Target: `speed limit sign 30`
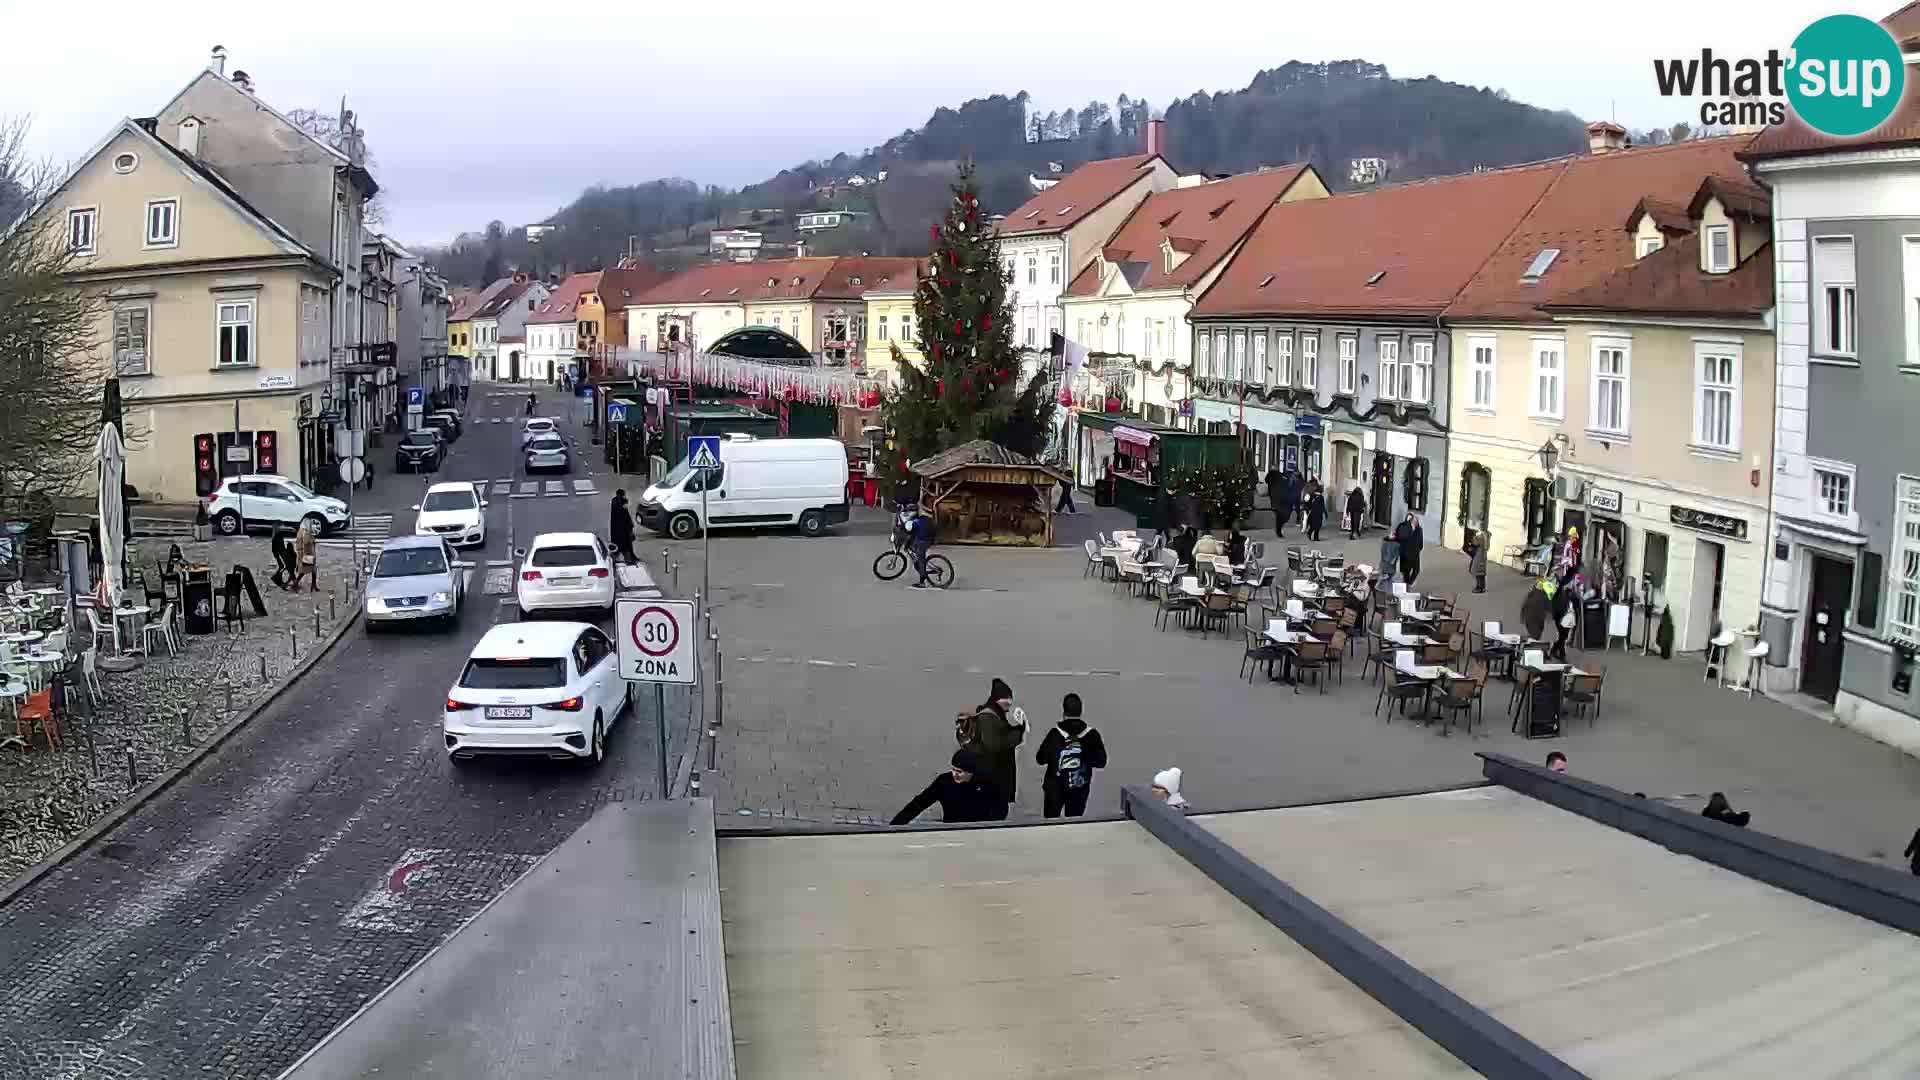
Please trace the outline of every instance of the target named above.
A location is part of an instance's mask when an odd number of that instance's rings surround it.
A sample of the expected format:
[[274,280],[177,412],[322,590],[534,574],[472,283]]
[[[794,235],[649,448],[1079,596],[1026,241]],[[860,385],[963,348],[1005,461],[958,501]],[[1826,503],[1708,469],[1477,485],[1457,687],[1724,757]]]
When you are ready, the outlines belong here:
[[694,603],[687,601],[652,599],[622,599],[617,604],[616,625],[620,674],[629,681],[687,684],[696,683],[697,638],[694,621]]

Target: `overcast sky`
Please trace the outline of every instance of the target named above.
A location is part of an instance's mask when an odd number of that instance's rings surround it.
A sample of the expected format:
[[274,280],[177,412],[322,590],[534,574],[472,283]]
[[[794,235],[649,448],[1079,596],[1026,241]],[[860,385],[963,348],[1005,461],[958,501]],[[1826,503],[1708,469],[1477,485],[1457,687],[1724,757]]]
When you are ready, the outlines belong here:
[[40,29],[9,19],[17,35],[0,70],[0,115],[30,113],[36,151],[62,161],[86,152],[120,117],[152,115],[225,45],[231,70],[247,70],[261,96],[277,107],[336,109],[343,94],[361,118],[388,200],[388,230],[405,242],[436,242],[496,218],[514,224],[543,219],[592,183],[625,184],[669,175],[737,187],[807,159],[860,150],[922,123],[933,108],[999,92],[1030,91],[1040,112],[1128,94],[1160,106],[1195,92],[1243,88],[1256,71],[1289,61],[1361,58],[1386,65],[1394,75],[1503,87],[1517,100],[1641,128],[1694,119],[1692,107],[1658,97],[1651,72],[1652,53],[1750,55],[1782,47],[1826,7],[1772,0],[1737,5],[1686,0],[1615,0],[1599,5],[1510,0],[1463,4],[1405,0],[1319,6],[1204,0],[1146,5],[1083,2],[794,6],[790,3],[543,5],[336,3],[328,7],[184,0],[95,0],[85,5],[83,33],[61,20]]

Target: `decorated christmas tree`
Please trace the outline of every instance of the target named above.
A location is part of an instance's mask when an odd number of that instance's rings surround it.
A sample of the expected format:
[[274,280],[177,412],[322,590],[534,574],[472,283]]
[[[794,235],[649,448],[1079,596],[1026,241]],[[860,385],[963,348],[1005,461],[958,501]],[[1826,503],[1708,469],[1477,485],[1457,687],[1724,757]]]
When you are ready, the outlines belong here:
[[886,397],[882,413],[893,440],[887,475],[894,483],[910,479],[907,464],[976,439],[988,439],[1022,455],[1035,456],[1045,447],[1056,404],[1045,391],[1046,373],[1039,370],[1022,388],[1018,384],[1021,367],[997,242],[981,210],[970,167],[963,167],[944,221],[932,226],[933,250],[915,295],[916,321],[924,363],[917,367],[905,360],[896,345],[892,359],[901,384]]

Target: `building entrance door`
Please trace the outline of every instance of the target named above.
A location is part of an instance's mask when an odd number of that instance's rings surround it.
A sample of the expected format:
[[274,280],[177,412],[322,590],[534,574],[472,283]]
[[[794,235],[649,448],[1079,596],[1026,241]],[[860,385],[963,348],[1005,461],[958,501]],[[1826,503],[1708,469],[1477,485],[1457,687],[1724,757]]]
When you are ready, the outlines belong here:
[[1369,501],[1372,520],[1378,526],[1391,528],[1394,522],[1393,503],[1395,460],[1392,455],[1384,451],[1375,452],[1373,475]]
[[1853,569],[1849,563],[1815,554],[1812,559],[1811,576],[1801,667],[1801,688],[1805,693],[1831,703],[1836,699],[1840,681],[1844,649],[1843,631],[1852,593]]

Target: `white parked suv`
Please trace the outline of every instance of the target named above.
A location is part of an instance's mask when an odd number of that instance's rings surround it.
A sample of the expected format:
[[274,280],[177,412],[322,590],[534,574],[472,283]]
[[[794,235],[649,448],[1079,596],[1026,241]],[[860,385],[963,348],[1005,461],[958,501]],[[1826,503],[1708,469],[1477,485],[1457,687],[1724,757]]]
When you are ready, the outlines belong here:
[[525,419],[520,436],[520,444],[523,448],[536,437],[558,435],[555,421],[551,418],[539,417]]
[[516,584],[516,600],[523,619],[539,611],[593,609],[604,612],[613,609],[617,590],[617,582],[610,553],[595,535],[589,532],[541,534],[535,537],[520,568]]
[[488,503],[472,482],[435,483],[429,487],[422,501],[411,508],[417,512],[414,533],[421,535],[438,535],[455,547],[484,546],[487,536],[485,513]]
[[448,689],[443,716],[443,738],[448,755],[457,764],[482,754],[514,754],[596,762],[604,758],[606,733],[620,719],[628,703],[628,684],[620,675],[616,648],[606,634],[592,625],[575,622],[501,624],[490,629],[474,647],[458,680]]
[[246,529],[269,528],[281,525],[297,527],[304,522],[310,522],[318,535],[343,529],[350,523],[351,517],[346,503],[338,499],[319,495],[302,485],[283,476],[267,474],[248,474],[226,479],[207,499],[206,511],[215,528],[221,535],[234,536]]

